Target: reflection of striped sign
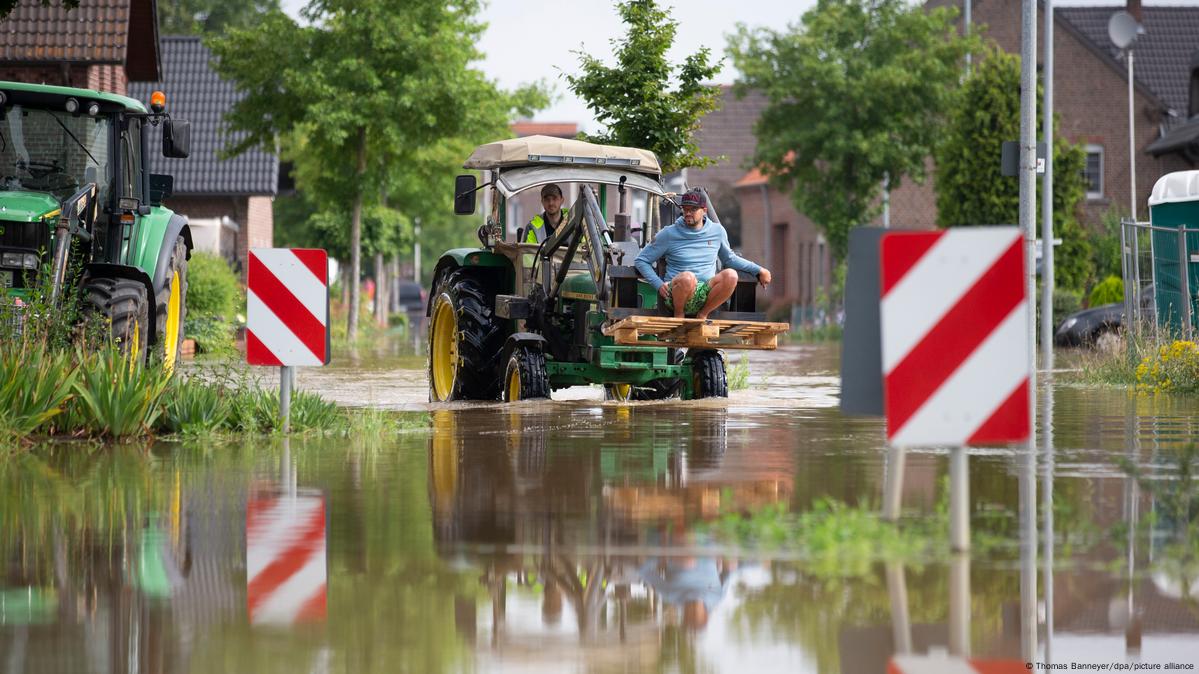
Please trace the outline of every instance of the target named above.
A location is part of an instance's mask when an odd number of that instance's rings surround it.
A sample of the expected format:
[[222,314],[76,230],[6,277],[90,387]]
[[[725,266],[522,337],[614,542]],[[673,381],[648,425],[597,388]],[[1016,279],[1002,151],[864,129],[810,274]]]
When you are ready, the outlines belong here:
[[325,507],[323,498],[310,496],[280,496],[276,498],[250,499],[247,506],[246,544],[247,584],[247,603],[250,622],[257,624],[286,624],[324,619],[326,614],[326,584],[327,580]]
[[881,241],[881,322],[885,404],[889,441],[895,446],[980,444],[1024,441],[1029,435],[1028,323],[1021,233],[1015,228],[988,227],[931,232],[898,232],[886,234]]
[[944,655],[921,656],[917,655],[897,655],[888,662],[887,674],[1022,674],[1032,668],[1018,661],[986,661],[966,660],[959,657]]
[[303,365],[323,365],[329,361],[327,255],[324,250],[304,249],[254,248],[249,251],[247,275],[247,314],[246,347],[247,362],[252,365],[294,366]]

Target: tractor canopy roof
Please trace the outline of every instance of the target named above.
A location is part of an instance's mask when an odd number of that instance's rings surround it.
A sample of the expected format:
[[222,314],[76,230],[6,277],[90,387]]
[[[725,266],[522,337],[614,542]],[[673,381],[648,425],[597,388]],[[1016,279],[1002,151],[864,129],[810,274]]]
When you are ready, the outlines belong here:
[[652,175],[656,178],[662,173],[656,156],[650,151],[634,148],[600,145],[577,140],[537,135],[488,143],[475,149],[463,166],[468,169],[489,170],[535,166],[541,167],[552,166],[603,168],[614,169]]
[[[78,88],[16,82],[0,81],[0,90],[6,92],[15,92],[26,104],[33,103],[48,106],[56,106],[58,101],[70,97],[74,97],[82,101],[95,101],[109,104],[131,112],[143,113],[148,112],[143,103],[133,98],[111,93]],[[108,105],[101,109],[110,109]]]

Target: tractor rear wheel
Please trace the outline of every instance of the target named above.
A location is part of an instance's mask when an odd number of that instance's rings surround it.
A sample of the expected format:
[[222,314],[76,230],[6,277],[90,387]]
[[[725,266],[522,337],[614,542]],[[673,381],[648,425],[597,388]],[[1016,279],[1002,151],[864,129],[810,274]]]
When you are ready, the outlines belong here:
[[178,359],[184,334],[184,324],[186,316],[186,299],[188,287],[187,273],[188,269],[186,245],[182,237],[177,237],[168,260],[164,286],[156,293],[156,353],[161,359],[164,369],[172,371]]
[[148,304],[146,287],[139,281],[124,278],[88,277],[83,281],[84,307],[85,313],[101,317],[107,323],[111,337],[122,353],[144,359],[148,336]]
[[468,399],[495,400],[499,395],[498,361],[504,338],[501,322],[487,302],[487,296],[479,280],[459,270],[449,275],[437,288],[429,324],[428,348],[429,400],[433,402]]
[[546,370],[544,354],[539,350],[526,346],[521,346],[514,349],[508,361],[504,377],[503,400],[509,402],[531,399],[546,399],[550,397],[550,387]]
[[705,350],[691,353],[692,367],[692,399],[716,397],[726,398],[728,394],[725,362],[720,352],[713,350]]

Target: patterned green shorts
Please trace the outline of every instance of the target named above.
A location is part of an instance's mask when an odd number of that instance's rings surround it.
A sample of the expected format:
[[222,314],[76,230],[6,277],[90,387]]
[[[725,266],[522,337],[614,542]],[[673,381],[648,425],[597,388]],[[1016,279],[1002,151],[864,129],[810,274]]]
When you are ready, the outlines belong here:
[[[688,300],[684,307],[684,316],[695,315],[705,304],[711,289],[707,281],[698,284],[694,293]],[[672,294],[668,293],[668,297],[663,300],[664,307],[673,312],[673,307]],[[670,284],[666,285],[670,290]]]

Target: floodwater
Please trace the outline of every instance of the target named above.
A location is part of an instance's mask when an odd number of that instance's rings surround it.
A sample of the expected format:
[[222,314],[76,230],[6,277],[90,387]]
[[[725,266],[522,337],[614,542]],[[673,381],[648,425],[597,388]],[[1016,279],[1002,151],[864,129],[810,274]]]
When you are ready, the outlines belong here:
[[[1199,493],[1175,460],[1199,433],[1194,403],[1056,383],[1042,389],[1037,450],[972,448],[963,462],[946,451],[886,452],[880,419],[842,417],[837,408],[836,346],[813,346],[753,354],[749,388],[724,401],[606,404],[595,387],[562,391],[555,402],[429,407],[419,358],[388,353],[339,358],[327,369],[300,373],[299,384],[349,405],[372,405],[426,415],[429,428],[381,438],[200,441],[93,450],[66,442],[0,461],[0,672],[843,672],[930,671],[927,658],[965,657],[976,663],[1007,662],[1008,671],[1024,671],[1024,663],[1199,665]],[[900,476],[901,541],[880,533],[878,517],[888,479]],[[957,498],[967,492],[970,553],[952,551],[948,529]]]

